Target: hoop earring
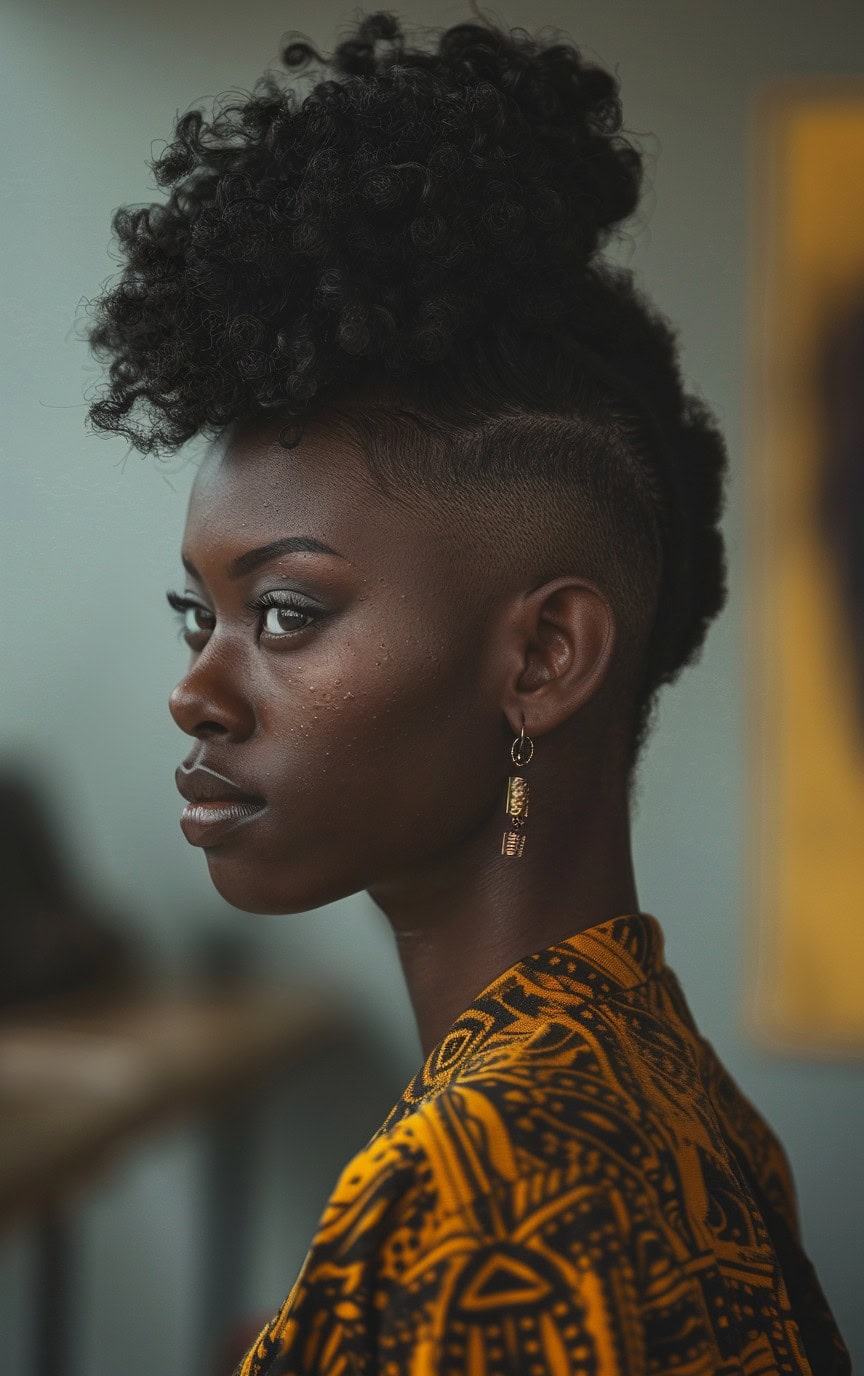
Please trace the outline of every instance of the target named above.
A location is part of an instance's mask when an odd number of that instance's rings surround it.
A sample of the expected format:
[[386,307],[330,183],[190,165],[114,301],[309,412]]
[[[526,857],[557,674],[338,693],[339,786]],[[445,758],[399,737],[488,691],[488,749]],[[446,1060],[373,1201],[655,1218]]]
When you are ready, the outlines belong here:
[[[525,821],[528,811],[529,784],[521,774],[513,774],[508,779],[506,806],[509,828],[503,833],[501,851],[502,855],[521,858],[525,843]],[[532,759],[534,748],[533,740],[525,734],[523,715],[520,735],[515,738],[511,746],[511,758],[516,766],[520,769]]]

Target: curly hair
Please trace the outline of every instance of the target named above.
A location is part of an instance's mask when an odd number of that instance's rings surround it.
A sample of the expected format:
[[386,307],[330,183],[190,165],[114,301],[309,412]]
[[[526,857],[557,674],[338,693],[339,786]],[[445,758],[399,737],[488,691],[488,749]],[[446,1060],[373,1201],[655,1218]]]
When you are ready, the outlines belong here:
[[[89,342],[97,358],[110,364],[105,390],[88,408],[91,426],[123,435],[142,453],[174,451],[196,434],[215,439],[240,421],[278,418],[281,443],[293,448],[310,419],[324,415],[357,440],[374,476],[396,498],[427,489],[459,511],[469,497],[490,507],[489,521],[478,523],[501,556],[560,572],[562,556],[602,583],[613,601],[629,659],[627,734],[630,773],[648,734],[658,689],[700,655],[707,627],[726,602],[726,553],[718,525],[724,504],[725,446],[707,407],[683,389],[674,330],[640,293],[630,272],[613,266],[600,252],[639,204],[642,156],[623,132],[618,82],[565,41],[544,45],[521,28],[504,33],[489,22],[464,22],[438,33],[434,51],[407,47],[397,16],[378,11],[363,18],[328,60],[293,33],[281,56],[290,72],[314,62],[333,70],[305,93],[264,75],[244,97],[177,116],[173,138],[150,164],[166,201],[116,210],[111,224],[126,261],[117,281],[90,305]],[[366,398],[365,407],[345,407],[348,396]]]

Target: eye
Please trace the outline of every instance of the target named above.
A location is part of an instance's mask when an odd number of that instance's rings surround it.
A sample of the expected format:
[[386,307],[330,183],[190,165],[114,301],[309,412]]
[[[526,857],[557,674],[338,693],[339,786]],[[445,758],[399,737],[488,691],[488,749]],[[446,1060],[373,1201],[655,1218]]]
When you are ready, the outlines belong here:
[[261,638],[283,639],[306,629],[316,618],[315,611],[295,597],[287,593],[274,591],[265,594],[252,605],[262,613],[261,630]]
[[215,624],[215,616],[208,608],[188,595],[168,592],[167,601],[178,614],[181,627],[181,635],[192,649],[201,649]]
[[[264,612],[261,635],[268,640],[288,640],[318,620],[321,613],[292,593],[273,590],[245,604],[256,623]],[[180,621],[180,637],[193,649],[199,648],[193,639],[210,632],[217,621],[213,612],[187,594],[168,592],[165,596]]]

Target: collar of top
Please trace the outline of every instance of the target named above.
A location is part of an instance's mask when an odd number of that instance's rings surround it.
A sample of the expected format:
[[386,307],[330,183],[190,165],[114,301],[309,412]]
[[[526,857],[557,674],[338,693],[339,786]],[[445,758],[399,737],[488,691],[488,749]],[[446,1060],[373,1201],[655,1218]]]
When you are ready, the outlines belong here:
[[587,1002],[603,1000],[640,984],[664,969],[664,937],[658,920],[649,913],[639,912],[612,918],[519,959],[484,988],[436,1044],[376,1135],[391,1127],[420,1104],[446,1088],[469,1058],[503,1043],[526,1038],[536,1031],[538,1024]]

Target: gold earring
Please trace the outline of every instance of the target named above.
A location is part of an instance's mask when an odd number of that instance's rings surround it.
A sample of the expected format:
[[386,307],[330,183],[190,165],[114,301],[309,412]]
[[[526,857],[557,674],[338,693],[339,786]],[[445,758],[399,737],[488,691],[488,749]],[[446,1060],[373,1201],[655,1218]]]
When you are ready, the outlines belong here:
[[[517,773],[508,778],[506,809],[508,815],[509,829],[503,833],[501,854],[518,858],[523,855],[525,840],[524,830],[528,809],[529,786],[525,778]],[[525,733],[523,715],[521,733],[514,740],[511,746],[511,758],[517,768],[521,768],[531,760],[534,748],[533,741]]]

